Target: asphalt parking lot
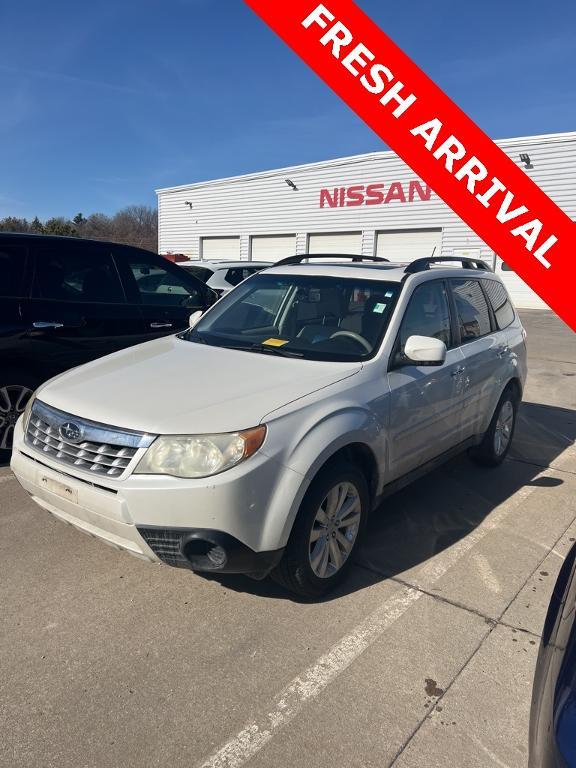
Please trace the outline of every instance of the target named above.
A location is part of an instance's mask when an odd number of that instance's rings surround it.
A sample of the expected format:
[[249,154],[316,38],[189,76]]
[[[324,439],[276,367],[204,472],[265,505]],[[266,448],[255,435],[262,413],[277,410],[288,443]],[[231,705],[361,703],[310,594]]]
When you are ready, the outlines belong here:
[[576,336],[551,313],[525,312],[531,370],[512,454],[499,470],[480,469],[461,457],[386,501],[379,515],[374,517],[351,578],[338,592],[319,604],[297,602],[272,584],[239,578],[212,580],[164,566],[152,566],[110,548],[58,522],[31,503],[6,467],[0,469],[0,680],[0,765],[12,768],[155,766],[222,768],[285,766],[394,766],[398,768],[492,766],[525,768],[532,678],[545,611],[562,558],[576,538]]

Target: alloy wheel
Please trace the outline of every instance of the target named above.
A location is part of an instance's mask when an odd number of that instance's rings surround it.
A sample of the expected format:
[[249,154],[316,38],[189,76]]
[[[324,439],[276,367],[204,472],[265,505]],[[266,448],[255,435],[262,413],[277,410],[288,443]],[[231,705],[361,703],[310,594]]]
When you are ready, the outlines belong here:
[[26,386],[18,385],[5,385],[0,388],[0,450],[7,450],[11,449],[14,430],[17,420],[24,411],[27,403],[34,391]]
[[501,407],[496,424],[494,435],[494,449],[497,456],[501,456],[507,449],[511,439],[514,421],[514,408],[511,400],[506,400]]
[[333,576],[342,568],[354,546],[359,531],[361,518],[361,501],[359,492],[351,482],[341,482],[329,490],[318,509],[311,530],[309,542],[309,559],[311,567],[316,576],[323,579]]

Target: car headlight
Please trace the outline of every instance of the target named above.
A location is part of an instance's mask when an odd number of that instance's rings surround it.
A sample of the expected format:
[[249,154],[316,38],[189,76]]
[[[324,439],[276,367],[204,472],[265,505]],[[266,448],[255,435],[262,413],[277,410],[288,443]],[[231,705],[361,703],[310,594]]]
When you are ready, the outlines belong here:
[[223,434],[188,436],[159,436],[148,449],[134,471],[139,474],[164,474],[184,478],[197,478],[215,475],[233,467],[252,455],[262,446],[266,433],[266,427],[264,425],[244,431]]

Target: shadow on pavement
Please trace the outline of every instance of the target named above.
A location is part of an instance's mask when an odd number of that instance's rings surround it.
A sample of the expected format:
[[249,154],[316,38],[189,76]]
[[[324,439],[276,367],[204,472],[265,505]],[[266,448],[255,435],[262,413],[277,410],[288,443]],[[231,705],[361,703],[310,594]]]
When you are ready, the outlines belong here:
[[[532,403],[523,403],[513,445],[509,458],[501,467],[494,469],[478,466],[462,455],[384,501],[380,508],[373,513],[362,545],[354,560],[357,567],[339,588],[321,601],[328,601],[364,588],[369,584],[400,574],[423,563],[470,534],[493,510],[525,486],[554,487],[565,482],[559,477],[539,477],[546,467],[576,441],[576,411]],[[226,587],[236,591],[245,591],[265,597],[299,600],[268,580],[257,582],[245,577],[215,577]]]

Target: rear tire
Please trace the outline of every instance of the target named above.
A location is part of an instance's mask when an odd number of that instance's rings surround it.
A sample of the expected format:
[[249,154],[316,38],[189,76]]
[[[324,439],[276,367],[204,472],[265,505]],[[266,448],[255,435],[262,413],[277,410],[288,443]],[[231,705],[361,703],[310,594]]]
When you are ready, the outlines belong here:
[[489,426],[480,445],[472,449],[469,454],[476,463],[486,466],[495,467],[500,465],[506,457],[511,447],[516,424],[519,401],[516,389],[510,384],[504,391],[499,401]]
[[0,383],[0,460],[5,460],[11,451],[14,428],[17,420],[23,412],[29,399],[38,385],[38,381],[26,373],[15,370],[8,370],[3,373]]
[[369,503],[368,485],[364,475],[356,466],[338,462],[322,470],[312,483],[303,500],[297,516],[282,560],[271,574],[273,579],[291,592],[309,599],[318,598],[334,588],[345,576],[350,566],[368,515]]

